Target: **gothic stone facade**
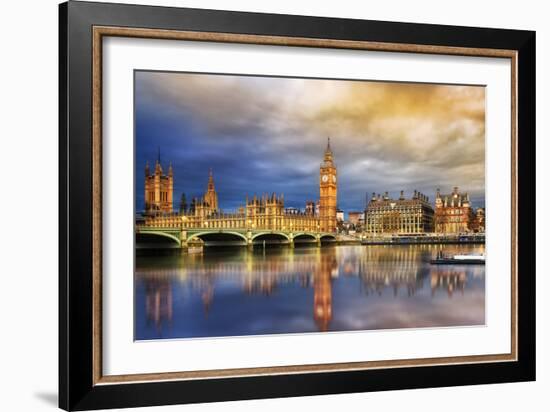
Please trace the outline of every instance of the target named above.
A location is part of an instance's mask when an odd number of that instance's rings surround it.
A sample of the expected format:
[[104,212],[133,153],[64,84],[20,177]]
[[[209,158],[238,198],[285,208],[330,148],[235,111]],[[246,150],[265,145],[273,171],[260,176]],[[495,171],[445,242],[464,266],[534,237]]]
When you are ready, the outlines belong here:
[[145,182],[144,186],[145,204],[145,213],[158,212],[171,213],[173,209],[173,172],[171,163],[169,166],[168,175],[164,175],[159,159],[157,159],[155,166],[154,173],[151,174],[148,162],[146,163],[145,170]]
[[[320,166],[320,189],[319,214],[314,213],[314,205],[311,201],[307,203],[305,211],[289,211],[284,209],[284,195],[268,194],[247,198],[244,206],[239,208],[236,212],[226,213],[220,210],[212,172],[210,171],[207,189],[203,197],[195,201],[193,210],[183,213],[163,213],[165,209],[157,208],[151,209],[160,213],[150,213],[145,218],[145,226],[163,227],[228,229],[261,229],[294,232],[298,231],[321,232],[336,232],[337,176],[337,170],[333,160],[333,155],[329,142],[324,154],[324,159]],[[170,187],[173,185],[171,168],[169,169]],[[170,191],[170,212],[172,195]]]
[[320,166],[320,189],[319,210],[320,228],[322,232],[336,232],[337,226],[337,170],[333,160],[333,154],[330,145],[330,138],[329,140],[324,155],[324,159]]

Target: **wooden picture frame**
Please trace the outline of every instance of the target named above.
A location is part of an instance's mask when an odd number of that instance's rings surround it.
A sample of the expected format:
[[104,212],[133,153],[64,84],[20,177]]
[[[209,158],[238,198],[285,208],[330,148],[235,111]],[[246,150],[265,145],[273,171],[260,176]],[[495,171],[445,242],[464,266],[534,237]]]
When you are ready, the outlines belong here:
[[[326,394],[535,380],[535,205],[532,200],[535,196],[535,32],[524,31],[280,15],[82,2],[71,2],[60,4],[59,45],[60,64],[59,153],[60,217],[59,278],[59,407],[68,410],[80,410]],[[512,229],[511,341],[511,353],[503,354],[269,367],[106,376],[102,372],[102,182],[109,177],[102,174],[102,39],[107,36],[339,49],[388,51],[402,53],[492,57],[510,59],[512,70],[512,104],[510,108],[512,155],[510,161],[512,173],[512,215],[509,223]]]

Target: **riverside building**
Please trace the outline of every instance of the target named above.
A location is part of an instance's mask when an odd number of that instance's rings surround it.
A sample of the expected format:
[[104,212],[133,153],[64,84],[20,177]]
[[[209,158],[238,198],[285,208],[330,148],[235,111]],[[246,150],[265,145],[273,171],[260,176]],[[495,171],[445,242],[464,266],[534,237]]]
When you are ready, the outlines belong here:
[[411,199],[406,199],[402,190],[399,199],[394,199],[390,198],[387,191],[383,196],[373,193],[365,211],[365,228],[364,232],[369,236],[397,234],[420,234],[433,232],[434,224],[434,211],[429,202],[429,198],[423,194],[415,190]]
[[438,188],[436,192],[435,209],[435,232],[448,234],[457,233],[464,233],[471,232],[474,224],[475,216],[469,197],[468,193],[461,193],[458,187],[454,187],[452,193],[443,196]]

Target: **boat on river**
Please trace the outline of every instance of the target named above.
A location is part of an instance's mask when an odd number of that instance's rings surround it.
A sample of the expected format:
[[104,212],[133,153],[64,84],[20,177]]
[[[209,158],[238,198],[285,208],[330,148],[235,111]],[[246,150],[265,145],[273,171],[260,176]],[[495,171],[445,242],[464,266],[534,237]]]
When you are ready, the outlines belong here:
[[439,251],[437,257],[434,259],[430,260],[430,264],[485,264],[485,254],[464,254],[450,255],[446,255],[441,251]]

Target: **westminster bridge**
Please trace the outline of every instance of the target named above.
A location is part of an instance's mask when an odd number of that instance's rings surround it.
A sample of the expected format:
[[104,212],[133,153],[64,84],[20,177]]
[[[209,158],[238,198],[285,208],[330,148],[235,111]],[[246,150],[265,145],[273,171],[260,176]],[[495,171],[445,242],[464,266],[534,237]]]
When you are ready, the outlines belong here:
[[138,237],[138,244],[150,245],[155,244],[162,244],[154,238],[161,238],[168,239],[168,244],[172,243],[172,247],[187,248],[195,245],[214,246],[244,246],[280,244],[284,244],[292,246],[296,243],[311,243],[320,246],[323,242],[336,242],[336,235],[332,233],[312,232],[299,231],[295,232],[291,231],[282,231],[259,229],[235,228],[229,229],[183,228],[144,226],[136,225],[136,234]]
[[173,213],[146,217],[136,222],[136,243],[138,247],[161,247],[186,249],[195,246],[245,246],[281,244],[292,246],[298,243],[311,243],[319,246],[323,243],[336,242],[336,233],[322,232],[320,228],[319,219],[303,214],[284,214],[249,216],[245,214],[219,214],[207,216],[199,216],[195,214],[183,214]]

